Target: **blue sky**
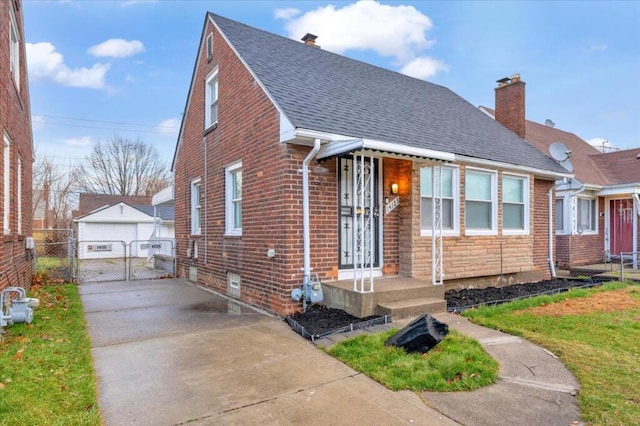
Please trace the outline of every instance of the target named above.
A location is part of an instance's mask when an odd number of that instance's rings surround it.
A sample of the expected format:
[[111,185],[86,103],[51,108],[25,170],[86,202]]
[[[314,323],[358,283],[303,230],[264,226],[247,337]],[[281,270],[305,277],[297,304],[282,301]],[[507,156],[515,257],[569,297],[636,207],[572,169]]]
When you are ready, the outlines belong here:
[[495,80],[519,72],[527,85],[527,118],[541,123],[550,118],[560,129],[572,132],[584,139],[603,138],[622,150],[640,146],[640,1],[505,2],[455,1],[444,2],[418,1],[345,2],[305,1],[177,1],[23,0],[35,147],[38,155],[51,156],[57,164],[66,165],[84,159],[95,143],[117,136],[143,140],[154,145],[168,164],[172,159],[179,122],[184,108],[205,13],[209,11],[281,35],[298,39],[308,31],[318,35],[317,43],[325,49],[448,87],[473,104],[493,107]]

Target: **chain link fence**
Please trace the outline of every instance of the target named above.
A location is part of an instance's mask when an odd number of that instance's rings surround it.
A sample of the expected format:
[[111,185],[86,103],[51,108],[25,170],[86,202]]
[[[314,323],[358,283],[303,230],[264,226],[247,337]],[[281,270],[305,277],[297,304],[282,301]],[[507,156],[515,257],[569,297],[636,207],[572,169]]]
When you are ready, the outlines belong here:
[[35,250],[34,272],[37,274],[43,274],[52,279],[57,280],[59,279],[68,282],[73,281],[75,274],[75,242],[72,229],[34,229],[33,234]]
[[127,244],[123,241],[79,241],[77,250],[78,254],[78,263],[77,278],[78,282],[83,283],[109,281],[123,281],[127,280]]

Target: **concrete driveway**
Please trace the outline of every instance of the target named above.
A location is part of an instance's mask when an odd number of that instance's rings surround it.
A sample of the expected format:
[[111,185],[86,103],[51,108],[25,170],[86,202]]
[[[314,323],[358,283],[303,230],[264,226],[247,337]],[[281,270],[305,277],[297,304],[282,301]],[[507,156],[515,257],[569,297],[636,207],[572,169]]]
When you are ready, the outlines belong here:
[[452,425],[456,423],[428,407],[412,392],[392,392],[327,355],[293,332],[282,320],[260,313],[180,280],[179,279],[83,284],[80,289],[92,345],[92,352],[99,389],[99,404],[105,425],[176,425],[180,424],[297,425],[393,425],[397,424]]

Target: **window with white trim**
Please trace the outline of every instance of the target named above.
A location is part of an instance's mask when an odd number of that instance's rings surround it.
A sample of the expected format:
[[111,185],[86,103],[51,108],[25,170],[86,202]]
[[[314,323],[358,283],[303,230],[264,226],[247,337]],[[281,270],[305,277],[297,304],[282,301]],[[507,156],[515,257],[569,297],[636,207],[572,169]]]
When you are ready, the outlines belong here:
[[502,218],[503,234],[527,234],[529,231],[529,177],[503,174],[502,181]]
[[206,41],[206,48],[207,60],[211,62],[213,55],[213,33],[209,33],[207,36]]
[[201,183],[200,179],[196,179],[191,182],[191,235],[200,235],[201,233],[202,214],[201,203]]
[[206,78],[205,83],[205,129],[212,126],[218,122],[218,71],[217,68]]
[[225,190],[226,195],[225,199],[226,213],[226,235],[242,235],[242,162],[237,162],[225,168]]
[[467,168],[465,172],[465,223],[466,229],[464,233],[472,235],[497,235],[497,173],[493,172]]
[[4,135],[3,162],[4,169],[3,176],[4,210],[3,219],[4,235],[11,233],[10,224],[11,191],[10,180],[11,180],[10,173],[10,149],[11,141],[6,133]]
[[22,235],[22,194],[23,190],[22,185],[22,160],[18,155],[17,166],[17,186],[18,192],[16,201],[17,203],[17,231],[19,235]]
[[9,39],[10,45],[9,49],[10,55],[10,70],[17,88],[20,89],[20,38],[15,15],[12,4],[9,8],[10,13],[9,24]]
[[[459,183],[459,170],[457,167],[445,166],[440,166],[435,169],[436,181],[441,181],[442,187],[441,203],[442,211],[442,225],[443,235],[458,235],[459,233]],[[420,228],[424,235],[431,235],[432,221],[432,205],[433,201],[432,192],[432,167],[424,167],[420,168],[421,224]],[[437,173],[440,169],[441,174]]]
[[555,203],[555,208],[556,228],[556,232],[561,234],[565,233],[565,202],[564,198],[556,198]]
[[597,205],[595,199],[581,198],[576,198],[577,206],[577,232],[580,234],[585,233],[592,233],[597,232]]

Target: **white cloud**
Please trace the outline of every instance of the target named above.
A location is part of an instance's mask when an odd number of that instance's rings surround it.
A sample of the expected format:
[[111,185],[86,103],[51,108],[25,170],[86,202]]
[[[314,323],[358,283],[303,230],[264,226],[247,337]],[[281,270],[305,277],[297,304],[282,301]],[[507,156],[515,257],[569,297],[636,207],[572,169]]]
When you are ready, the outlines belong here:
[[127,7],[132,6],[138,4],[150,4],[155,3],[158,1],[156,0],[126,0],[122,5],[122,7]]
[[93,142],[92,138],[89,136],[81,136],[83,137],[68,138],[63,140],[64,144],[72,146],[76,146],[83,147],[90,146],[94,143]]
[[[294,9],[276,9],[276,17],[285,20],[285,28],[290,38],[298,40],[308,32],[318,36],[318,44],[324,49],[339,53],[349,50],[371,50],[383,56],[394,58],[397,65],[409,65],[411,61],[418,60],[421,53],[432,45],[433,41],[425,34],[433,28],[432,20],[412,6],[398,5],[384,5],[374,1],[359,1],[340,8],[329,5],[312,10],[301,15]],[[444,63],[437,61],[441,64],[435,70],[443,70]]]
[[109,64],[96,63],[90,68],[83,67],[79,68],[70,68],[65,64],[63,55],[57,51],[54,45],[48,42],[42,42],[38,43],[26,43],[27,56],[27,60],[29,68],[29,78],[33,80],[49,80],[64,86],[100,89],[105,87],[105,76],[110,67]]
[[135,77],[132,74],[128,73],[125,78],[125,81],[128,82],[133,82],[135,81]]
[[44,117],[40,115],[32,115],[31,117],[32,129],[35,131],[42,129],[45,126],[46,122]]
[[433,77],[440,71],[448,71],[449,69],[447,64],[431,57],[418,57],[404,65],[400,71],[403,74],[420,79],[428,79]]
[[134,55],[144,51],[144,46],[142,42],[138,40],[133,40],[129,41],[122,39],[109,39],[109,40],[93,46],[88,49],[88,53],[94,56],[101,57],[105,57],[122,58]]
[[164,120],[155,127],[155,131],[160,134],[166,136],[177,137],[181,122],[181,120],[177,118],[173,118]]
[[601,52],[607,50],[608,47],[607,44],[603,43],[598,43],[600,44],[592,44],[588,46],[587,46],[585,50],[588,52]]
[[282,8],[280,9],[276,9],[274,13],[274,17],[277,19],[281,19],[288,20],[292,19],[293,17],[300,14],[302,12],[298,9],[294,8]]

